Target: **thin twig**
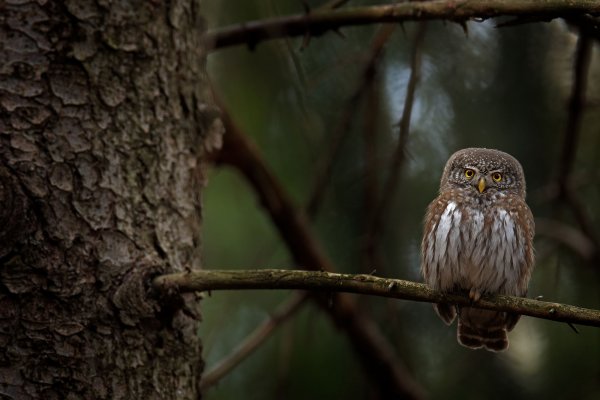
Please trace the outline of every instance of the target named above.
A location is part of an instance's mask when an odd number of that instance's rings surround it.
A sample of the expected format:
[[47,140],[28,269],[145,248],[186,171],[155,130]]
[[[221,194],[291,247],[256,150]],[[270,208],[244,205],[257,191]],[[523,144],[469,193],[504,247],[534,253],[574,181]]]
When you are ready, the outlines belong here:
[[300,293],[296,293],[279,307],[273,314],[264,321],[250,334],[228,355],[215,364],[214,366],[204,373],[200,383],[200,389],[204,391],[217,383],[240,363],[244,360],[270,337],[274,330],[297,311],[307,298],[305,291]]
[[[379,138],[378,131],[380,115],[379,110],[379,92],[377,83],[373,82],[370,86],[363,113],[364,117],[363,139],[364,157],[364,176],[362,214],[363,232],[367,232],[370,226],[371,220],[377,205],[377,194],[379,190],[379,182],[377,173],[379,169],[377,160],[378,140]],[[361,272],[365,273],[374,268],[378,269],[380,264],[379,260],[375,260],[375,255],[368,252],[368,248],[363,247],[362,258],[363,259]]]
[[390,168],[390,173],[388,177],[380,203],[379,210],[379,215],[375,222],[381,222],[382,214],[387,210],[389,203],[393,199],[397,185],[398,179],[401,173],[404,159],[406,145],[410,129],[410,123],[415,95],[417,85],[420,79],[421,67],[422,43],[424,39],[426,28],[426,22],[420,22],[416,36],[414,40],[411,58],[411,72],[408,82],[403,113],[399,122],[399,133],[398,142],[395,150]]
[[[300,309],[301,302],[296,303],[297,295],[282,305],[275,314],[256,328],[253,332],[228,355],[202,376],[201,389],[205,390],[214,385],[229,373],[258,347],[264,343],[275,329]],[[375,61],[380,58],[381,49],[394,30],[392,26],[384,27],[376,37],[369,61],[365,70],[363,83],[354,98],[359,99],[362,95],[364,88],[372,79]],[[321,179],[316,180],[319,184],[315,186],[307,211],[309,217],[313,218],[316,214],[322,198],[323,188],[328,180],[327,177],[331,171],[330,165],[333,165],[333,161],[326,163],[327,167],[322,168]],[[355,113],[354,109],[359,101],[351,99],[348,109],[353,109],[345,113],[343,120],[348,122],[340,124],[339,132],[349,132],[349,124],[351,116]],[[334,142],[339,144],[333,147],[332,154],[328,159],[334,160],[339,145],[343,139],[340,134],[334,136],[341,136]],[[338,7],[348,1],[336,0],[322,6],[332,8]]]
[[568,117],[563,146],[563,150],[559,164],[559,174],[558,178],[559,192],[559,199],[569,206],[582,230],[594,244],[594,258],[596,262],[600,257],[600,243],[592,223],[582,203],[572,189],[570,180],[573,167],[575,162],[586,98],[587,80],[592,48],[592,40],[584,33],[580,33],[577,45],[574,68],[573,85],[568,108]]
[[600,242],[597,237],[594,225],[586,209],[586,206],[572,190],[567,190],[565,193],[565,201],[570,208],[577,222],[582,230],[594,245],[594,254],[591,260],[596,262],[600,261]]
[[570,322],[567,323],[572,330],[577,334],[579,334],[580,333],[576,327],[575,325]]
[[[557,200],[561,197],[561,190],[560,186],[557,182],[557,180],[554,180],[541,187],[540,187],[528,194],[528,197],[535,202],[540,204]],[[589,186],[590,182],[600,180],[600,170],[590,170],[582,171],[580,170],[571,172],[568,179],[568,186],[571,191],[579,191],[579,190]]]
[[325,9],[336,9],[349,2],[349,0],[331,0],[316,8],[318,9],[316,10]]
[[[295,301],[291,299],[280,307],[285,311],[285,318],[275,318],[276,315],[280,315],[281,311],[278,310],[274,316],[261,324],[229,355],[224,359],[218,362],[216,366],[204,374],[201,383],[201,388],[205,390],[216,383],[229,373],[251,353],[265,341],[275,329],[279,325],[301,308],[289,306]],[[307,213],[311,218],[316,215],[322,196],[320,196],[327,180],[325,177],[330,173],[330,168],[325,167],[321,175],[322,179],[318,180],[319,184],[315,188],[307,209]],[[366,71],[370,71],[374,69],[373,64],[378,57],[385,42],[393,31],[393,27],[387,27],[381,31],[386,33],[384,41],[379,34],[374,43],[373,50]],[[357,101],[351,101],[349,107],[353,110],[345,114],[344,120],[348,120],[348,123],[342,125],[346,127],[338,131],[342,132],[348,132],[350,118],[354,113],[354,105],[358,103]],[[335,1],[330,4],[326,4],[321,7],[338,7],[347,1]],[[375,74],[365,72],[365,81],[369,80]],[[359,90],[358,98],[362,95],[364,83]],[[332,161],[337,151],[335,146],[333,152]],[[341,143],[342,138],[335,141]],[[332,166],[332,162],[326,164]]]
[[551,18],[600,13],[600,3],[596,0],[545,0],[436,0],[420,2],[407,2],[395,4],[346,8],[331,10],[316,10],[312,12],[254,21],[217,29],[207,32],[204,38],[204,46],[208,51],[233,45],[246,44],[252,48],[262,41],[287,36],[319,36],[328,31],[337,29],[343,26],[379,23],[394,23],[406,21],[439,19],[460,22],[475,18],[479,21],[500,16],[535,16]]
[[[156,288],[164,290],[177,290],[184,292],[215,290],[276,289],[294,289],[318,291],[356,293],[416,301],[438,303],[447,303],[465,306],[474,306],[467,293],[444,293],[430,289],[427,285],[404,280],[384,278],[362,274],[356,275],[314,271],[294,270],[262,269],[264,270],[194,270],[188,273],[180,273],[160,276],[154,279],[153,283]],[[600,310],[588,309],[570,305],[504,295],[485,295],[475,304],[478,308],[502,311],[545,319],[575,324],[600,327]]]
[[[297,263],[317,270],[334,271],[333,265],[310,230],[305,215],[295,207],[289,196],[275,176],[269,169],[255,145],[242,133],[225,112],[222,117],[227,130],[222,149],[215,162],[232,165],[243,175],[254,188],[261,201]],[[396,358],[394,350],[372,319],[359,310],[353,299],[339,294],[333,297],[316,296],[315,299],[338,326],[344,330],[361,359],[367,373],[376,386],[382,397],[393,398],[400,397],[414,399],[423,398],[423,390],[414,380],[401,362]],[[331,306],[331,298],[335,306]]]
[[600,18],[589,15],[581,14],[583,15],[579,15],[565,18],[566,22],[573,26],[578,27],[581,33],[585,35],[595,39],[596,41],[600,41]]
[[311,265],[323,270],[333,271],[333,266],[331,262],[325,255],[319,244],[310,231],[308,222],[305,215],[295,207],[293,202],[281,184],[267,165],[255,144],[249,140],[231,119],[229,115],[223,110],[222,118],[227,132],[224,136],[223,147],[216,162],[233,166],[244,176],[254,189],[259,198],[262,205],[268,212],[272,220],[296,261],[300,264]]
[[591,53],[592,43],[588,35],[580,34],[577,45],[574,68],[573,85],[568,107],[568,118],[559,167],[559,176],[558,180],[562,190],[568,189],[568,182],[574,163],[581,129],[581,123],[583,111],[585,104],[585,93],[587,85],[587,79]]
[[410,129],[410,123],[412,112],[415,92],[420,75],[421,55],[421,50],[426,28],[426,22],[420,22],[413,44],[411,58],[410,75],[407,86],[403,111],[399,124],[399,132],[398,141],[393,156],[390,167],[387,169],[390,171],[378,204],[374,211],[369,228],[365,237],[365,243],[366,253],[371,255],[374,260],[375,258],[377,238],[382,227],[384,218],[393,199],[399,178],[401,174],[407,140]]
[[343,142],[350,132],[352,119],[355,115],[361,100],[372,83],[377,71],[378,62],[381,58],[385,46],[395,29],[395,26],[386,26],[379,29],[375,36],[371,45],[370,55],[362,73],[362,77],[361,82],[357,89],[350,98],[334,131],[327,151],[319,163],[313,187],[306,208],[307,215],[312,218],[316,216],[330,178],[335,160]]
[[540,236],[544,236],[559,242],[568,247],[581,256],[584,260],[589,261],[592,259],[595,249],[594,243],[581,231],[565,223],[554,220],[542,218],[536,218],[535,223],[536,235]]

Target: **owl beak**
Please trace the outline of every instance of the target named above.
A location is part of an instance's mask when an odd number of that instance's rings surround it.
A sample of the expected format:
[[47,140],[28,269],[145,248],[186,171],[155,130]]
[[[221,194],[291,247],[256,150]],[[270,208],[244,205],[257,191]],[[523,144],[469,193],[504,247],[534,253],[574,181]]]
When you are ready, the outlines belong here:
[[479,179],[478,186],[477,186],[480,193],[483,193],[486,187],[485,179],[483,177]]

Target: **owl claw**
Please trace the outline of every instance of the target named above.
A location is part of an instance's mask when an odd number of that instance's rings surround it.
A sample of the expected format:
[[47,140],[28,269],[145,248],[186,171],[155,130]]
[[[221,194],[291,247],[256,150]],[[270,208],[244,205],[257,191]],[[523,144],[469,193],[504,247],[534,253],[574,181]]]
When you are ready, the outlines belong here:
[[472,302],[477,302],[479,301],[481,297],[481,293],[477,290],[475,288],[471,288],[469,292],[469,297]]

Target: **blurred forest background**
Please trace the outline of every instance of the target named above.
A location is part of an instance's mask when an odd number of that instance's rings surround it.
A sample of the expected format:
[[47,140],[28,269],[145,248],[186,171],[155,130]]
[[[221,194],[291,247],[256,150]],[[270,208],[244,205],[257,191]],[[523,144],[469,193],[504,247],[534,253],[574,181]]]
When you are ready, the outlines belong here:
[[[528,183],[528,201],[537,220],[536,265],[528,295],[594,309],[600,308],[599,220],[600,216],[600,56],[597,38],[579,39],[579,29],[561,20],[497,28],[502,19],[467,23],[467,33],[459,24],[438,22],[348,27],[313,38],[285,38],[259,43],[253,50],[243,45],[216,50],[208,56],[209,72],[216,96],[240,133],[256,145],[267,165],[301,213],[313,198],[309,229],[340,273],[366,273],[421,282],[419,261],[422,220],[426,206],[436,195],[443,165],[451,153],[463,147],[489,147],[509,152],[522,162]],[[376,322],[411,376],[429,398],[494,399],[569,398],[600,399],[600,328],[578,327],[579,335],[566,324],[524,317],[510,335],[510,350],[499,354],[467,350],[456,343],[455,326],[447,327],[435,316],[430,304],[355,296],[360,308]],[[371,398],[374,391],[354,348],[346,336],[314,302],[307,301],[274,331],[274,335],[205,394],[206,400],[239,399]],[[211,169],[204,201],[204,266],[211,269],[300,268],[253,188],[237,169],[224,164]],[[228,354],[293,294],[285,291],[215,292],[202,303],[204,318],[201,327],[207,371]],[[305,12],[300,0],[206,0],[204,12],[209,29],[252,20]],[[420,60],[409,130],[402,136],[399,124],[403,113],[414,53]],[[383,2],[353,1],[343,7]],[[308,1],[309,6],[317,8],[326,1]],[[327,183],[314,192],[319,176]],[[579,71],[579,90],[573,90]]]

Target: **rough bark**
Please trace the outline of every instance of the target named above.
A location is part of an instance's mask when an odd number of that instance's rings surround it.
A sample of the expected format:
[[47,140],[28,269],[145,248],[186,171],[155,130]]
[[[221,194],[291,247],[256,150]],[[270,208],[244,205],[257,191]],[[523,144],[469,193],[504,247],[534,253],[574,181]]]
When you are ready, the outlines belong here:
[[200,163],[207,143],[214,142],[221,130],[209,102],[200,39],[203,28],[199,0],[161,2],[140,0],[4,1],[0,4],[0,397],[19,399],[195,399],[201,368],[201,344],[196,335],[197,313],[195,299],[182,297],[159,302],[149,296],[149,281],[156,273],[182,271],[186,265],[199,265],[200,191],[203,180]]

